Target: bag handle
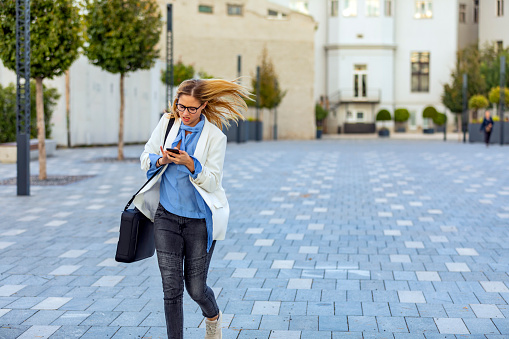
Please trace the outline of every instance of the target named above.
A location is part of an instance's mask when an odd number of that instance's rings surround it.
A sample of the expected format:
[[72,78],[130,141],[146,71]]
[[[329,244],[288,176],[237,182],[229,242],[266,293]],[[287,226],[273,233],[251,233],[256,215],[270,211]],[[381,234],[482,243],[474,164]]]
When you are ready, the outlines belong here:
[[[163,166],[160,166],[157,170],[145,183],[132,197],[127,204],[124,209],[124,211],[126,211],[133,201],[138,193],[155,177],[158,173],[162,170]],[[166,140],[170,130],[174,123],[175,119],[176,118],[171,118],[168,124],[166,129],[165,134],[163,145],[163,147],[166,142]]]

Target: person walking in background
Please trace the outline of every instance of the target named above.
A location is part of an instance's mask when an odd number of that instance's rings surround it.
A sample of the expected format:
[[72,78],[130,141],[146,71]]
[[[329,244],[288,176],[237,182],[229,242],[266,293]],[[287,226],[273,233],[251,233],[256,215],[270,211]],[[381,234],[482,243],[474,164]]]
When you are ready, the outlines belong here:
[[485,132],[484,133],[484,138],[486,146],[487,147],[489,146],[490,138],[493,129],[494,123],[489,111],[485,111],[485,116],[481,125],[480,130]]
[[[246,88],[234,82],[216,79],[206,80],[186,80],[179,87],[170,113],[164,115],[152,133],[141,156],[141,166],[149,178],[159,167],[164,166],[151,186],[143,190],[134,201],[135,206],[154,222],[154,232],[158,263],[162,278],[164,298],[164,307],[168,339],[183,339],[183,298],[184,284],[189,295],[200,307],[206,323],[206,339],[215,339],[222,338],[221,329],[222,314],[217,305],[213,291],[206,283],[209,266],[216,240],[224,240],[229,216],[229,205],[222,185],[223,169],[227,140],[221,129],[223,125],[229,125],[229,120],[244,119],[243,113],[248,109],[244,99],[250,99],[251,95]],[[175,119],[164,145],[165,132],[171,117]]]

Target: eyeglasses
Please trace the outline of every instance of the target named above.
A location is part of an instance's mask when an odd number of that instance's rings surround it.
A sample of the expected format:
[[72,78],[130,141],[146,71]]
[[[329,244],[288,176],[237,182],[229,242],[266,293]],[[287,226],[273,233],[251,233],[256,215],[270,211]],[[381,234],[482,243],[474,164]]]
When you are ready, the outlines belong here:
[[190,114],[195,114],[197,111],[203,104],[197,107],[190,107],[183,105],[179,103],[177,104],[177,108],[180,112],[184,112],[187,109]]

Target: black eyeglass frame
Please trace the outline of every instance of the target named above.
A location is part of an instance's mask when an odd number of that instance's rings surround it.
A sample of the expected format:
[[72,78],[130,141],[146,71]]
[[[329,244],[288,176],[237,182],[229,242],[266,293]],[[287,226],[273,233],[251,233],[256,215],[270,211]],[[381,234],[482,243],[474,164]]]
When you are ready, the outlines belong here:
[[179,103],[177,103],[177,109],[178,111],[183,113],[187,109],[190,114],[195,114],[198,110],[200,108],[203,106],[203,102],[200,106],[196,107],[189,107]]

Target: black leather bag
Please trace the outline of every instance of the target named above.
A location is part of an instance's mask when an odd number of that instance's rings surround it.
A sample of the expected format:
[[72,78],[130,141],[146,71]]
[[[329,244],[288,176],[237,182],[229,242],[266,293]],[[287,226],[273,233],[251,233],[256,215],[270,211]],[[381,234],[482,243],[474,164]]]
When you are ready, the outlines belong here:
[[[155,252],[154,231],[154,223],[136,208],[130,210],[129,207],[137,195],[161,170],[164,166],[161,166],[132,197],[125,207],[121,215],[120,232],[115,258],[117,262],[129,263],[145,259],[153,256]],[[163,144],[165,143],[168,134],[174,122],[173,117],[169,122],[167,127]]]

